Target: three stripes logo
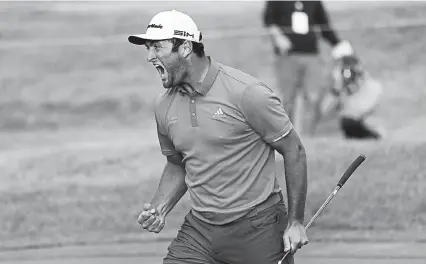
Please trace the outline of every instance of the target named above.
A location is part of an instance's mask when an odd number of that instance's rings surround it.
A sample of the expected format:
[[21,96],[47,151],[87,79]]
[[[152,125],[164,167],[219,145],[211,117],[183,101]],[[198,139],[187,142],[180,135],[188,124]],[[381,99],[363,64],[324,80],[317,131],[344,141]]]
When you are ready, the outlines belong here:
[[213,119],[219,119],[226,118],[226,116],[224,112],[223,112],[221,108],[219,108],[215,113],[213,116]]

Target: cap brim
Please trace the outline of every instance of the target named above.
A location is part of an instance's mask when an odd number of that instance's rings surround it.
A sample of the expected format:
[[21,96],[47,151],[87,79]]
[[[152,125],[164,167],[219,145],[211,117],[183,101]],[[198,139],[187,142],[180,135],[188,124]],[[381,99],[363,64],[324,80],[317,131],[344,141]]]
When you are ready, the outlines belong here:
[[133,44],[138,45],[145,45],[146,42],[150,40],[162,40],[167,39],[170,37],[162,36],[156,36],[158,37],[149,36],[146,34],[140,34],[138,35],[131,35],[128,37],[128,41]]
[[144,45],[149,38],[147,38],[146,34],[142,34],[138,35],[131,35],[128,37],[128,41],[133,44],[138,45]]

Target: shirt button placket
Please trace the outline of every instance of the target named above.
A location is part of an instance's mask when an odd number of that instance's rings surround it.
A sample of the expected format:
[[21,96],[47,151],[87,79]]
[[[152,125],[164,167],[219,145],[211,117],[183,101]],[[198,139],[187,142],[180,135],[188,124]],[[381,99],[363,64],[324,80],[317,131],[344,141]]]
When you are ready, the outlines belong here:
[[197,127],[198,125],[196,111],[196,106],[195,102],[196,102],[195,98],[191,97],[190,100],[189,108],[191,117],[191,121],[192,127]]

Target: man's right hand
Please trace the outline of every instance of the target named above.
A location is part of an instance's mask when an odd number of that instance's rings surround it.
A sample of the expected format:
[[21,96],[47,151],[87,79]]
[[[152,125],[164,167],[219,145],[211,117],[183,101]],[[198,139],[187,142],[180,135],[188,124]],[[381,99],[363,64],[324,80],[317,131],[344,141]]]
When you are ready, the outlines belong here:
[[282,33],[278,26],[273,25],[271,26],[270,26],[268,30],[273,42],[275,47],[279,50],[280,55],[284,55],[285,54],[292,48],[292,44],[290,40]]
[[331,52],[332,54],[333,59],[336,60],[340,59],[345,56],[354,56],[354,52],[355,52],[350,42],[346,40],[343,40],[338,43],[333,47]]
[[143,210],[140,214],[138,218],[138,222],[142,227],[150,232],[153,232],[158,233],[164,228],[165,224],[165,216],[158,210],[150,204],[145,204]]

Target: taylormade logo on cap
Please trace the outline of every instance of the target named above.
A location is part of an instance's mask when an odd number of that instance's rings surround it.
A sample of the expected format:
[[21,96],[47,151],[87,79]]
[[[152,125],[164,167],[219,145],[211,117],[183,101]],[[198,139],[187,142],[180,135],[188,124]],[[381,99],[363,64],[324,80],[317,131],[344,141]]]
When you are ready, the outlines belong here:
[[175,38],[183,39],[192,41],[197,42],[201,42],[201,33],[192,18],[185,14],[175,10],[170,11],[164,11],[159,13],[154,16],[148,25],[147,29],[145,34],[133,35],[129,36],[128,39],[132,44],[140,45],[144,45],[147,40],[159,40]]

